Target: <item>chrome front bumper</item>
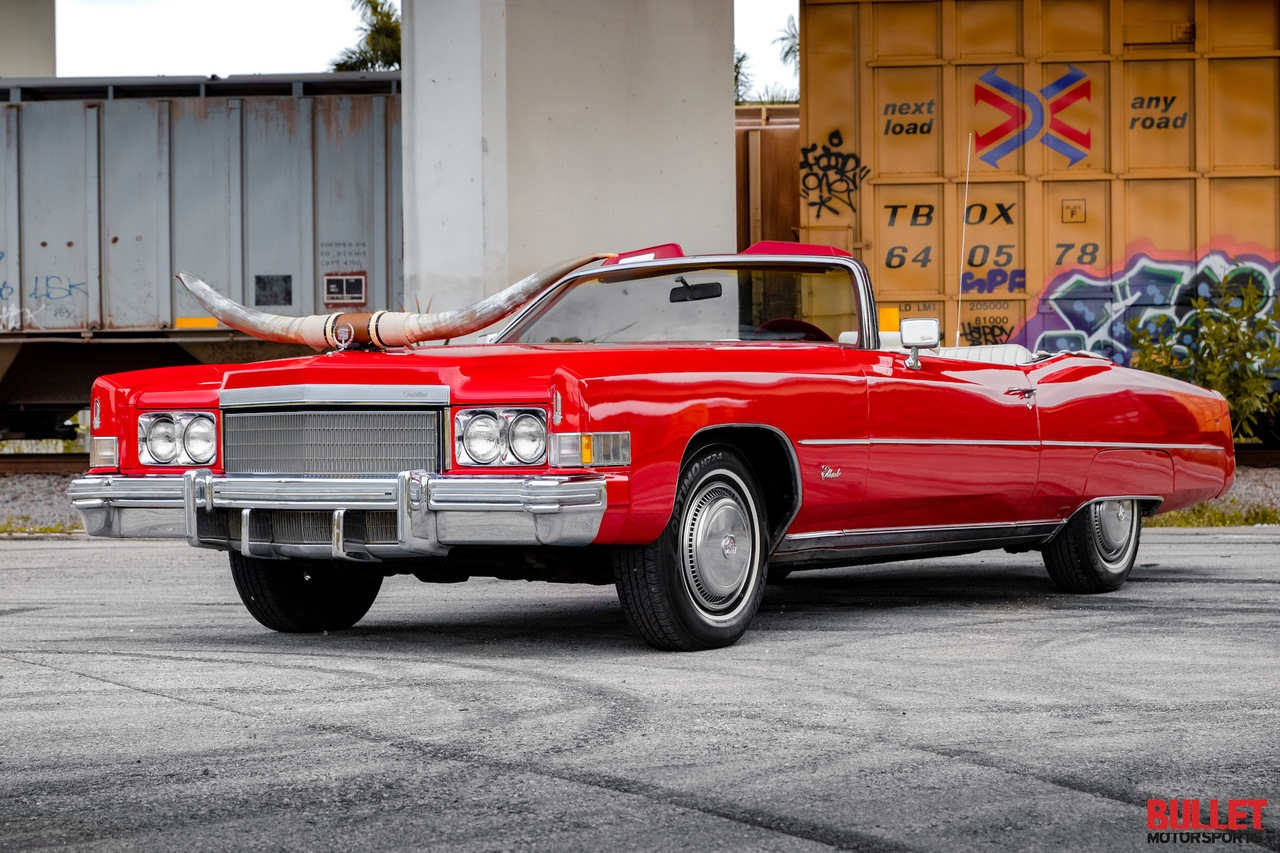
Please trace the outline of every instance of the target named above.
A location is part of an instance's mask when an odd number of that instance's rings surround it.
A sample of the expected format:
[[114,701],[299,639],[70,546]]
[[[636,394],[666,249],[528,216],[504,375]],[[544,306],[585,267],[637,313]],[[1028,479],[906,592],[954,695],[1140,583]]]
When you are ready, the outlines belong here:
[[366,560],[445,554],[453,545],[586,545],[594,541],[607,505],[605,478],[599,475],[547,476],[448,476],[422,471],[403,471],[393,478],[325,478],[222,476],[205,469],[188,471],[184,476],[92,476],[74,480],[67,493],[90,535],[117,538],[185,538],[192,546],[240,551],[250,556]]

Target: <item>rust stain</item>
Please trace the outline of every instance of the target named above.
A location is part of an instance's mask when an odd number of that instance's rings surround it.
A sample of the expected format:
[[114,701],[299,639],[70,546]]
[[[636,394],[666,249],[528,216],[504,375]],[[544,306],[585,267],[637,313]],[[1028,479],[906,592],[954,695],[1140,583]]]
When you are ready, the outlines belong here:
[[266,133],[282,126],[290,136],[296,133],[300,110],[299,103],[291,97],[272,97],[259,99],[250,107],[249,111],[251,115],[257,118]]
[[355,142],[364,143],[362,136],[372,127],[374,112],[374,96],[339,96],[316,101],[316,118],[323,128],[326,141],[336,153],[341,153],[346,145]]

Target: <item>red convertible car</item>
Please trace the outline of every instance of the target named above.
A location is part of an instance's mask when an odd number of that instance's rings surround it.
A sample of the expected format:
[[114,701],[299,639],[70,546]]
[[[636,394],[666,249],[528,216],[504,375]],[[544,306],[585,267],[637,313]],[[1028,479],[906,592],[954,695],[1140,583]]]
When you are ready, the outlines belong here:
[[[627,621],[653,647],[689,650],[726,646],[741,637],[758,609],[765,585],[799,569],[998,549],[1041,552],[1051,580],[1063,590],[1085,593],[1117,589],[1133,567],[1143,517],[1216,497],[1233,483],[1234,455],[1226,403],[1218,394],[1082,353],[1033,353],[1020,346],[940,347],[937,320],[907,320],[896,333],[880,332],[869,274],[861,262],[833,248],[766,242],[734,255],[687,256],[677,245],[582,258],[535,275],[472,307],[441,314],[377,313],[285,318],[235,304],[192,275],[178,276],[222,323],[266,339],[309,344],[326,352],[264,363],[163,368],[101,377],[92,390],[91,469],[68,492],[92,536],[180,537],[195,547],[226,550],[240,598],[257,621],[280,632],[349,628],[368,611],[385,576],[408,573],[430,583],[478,576],[615,584]],[[488,329],[505,317],[508,323],[483,343],[419,346]]]

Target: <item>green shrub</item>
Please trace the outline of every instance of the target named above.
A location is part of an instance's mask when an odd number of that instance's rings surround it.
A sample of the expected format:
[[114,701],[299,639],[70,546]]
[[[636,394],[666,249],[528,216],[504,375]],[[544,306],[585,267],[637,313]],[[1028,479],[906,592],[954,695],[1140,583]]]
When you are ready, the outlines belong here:
[[1144,526],[1155,527],[1206,527],[1271,525],[1280,524],[1280,511],[1272,507],[1254,504],[1239,504],[1234,497],[1223,501],[1208,502],[1158,515],[1144,521]]
[[1228,403],[1235,439],[1252,438],[1259,416],[1274,409],[1279,401],[1272,389],[1272,375],[1280,371],[1280,326],[1277,322],[1274,302],[1256,283],[1252,270],[1235,267],[1225,277],[1221,292],[1192,300],[1193,312],[1176,325],[1168,317],[1164,323],[1131,321],[1131,366],[1183,380],[1222,393]]

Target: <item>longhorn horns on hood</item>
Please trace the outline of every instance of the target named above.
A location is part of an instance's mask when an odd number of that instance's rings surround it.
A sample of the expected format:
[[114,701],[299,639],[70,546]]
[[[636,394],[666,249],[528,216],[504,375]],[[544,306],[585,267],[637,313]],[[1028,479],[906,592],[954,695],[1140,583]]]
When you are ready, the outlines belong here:
[[[596,253],[566,261],[530,275],[500,292],[467,307],[433,314],[383,311],[290,317],[263,312],[241,305],[218,292],[196,276],[181,271],[177,277],[197,301],[215,318],[230,327],[267,341],[306,344],[318,350],[353,344],[369,344],[381,348],[409,345],[425,341],[457,337],[477,331],[512,313],[565,275],[589,263],[615,255]],[[340,330],[349,333],[345,338],[339,337]]]

